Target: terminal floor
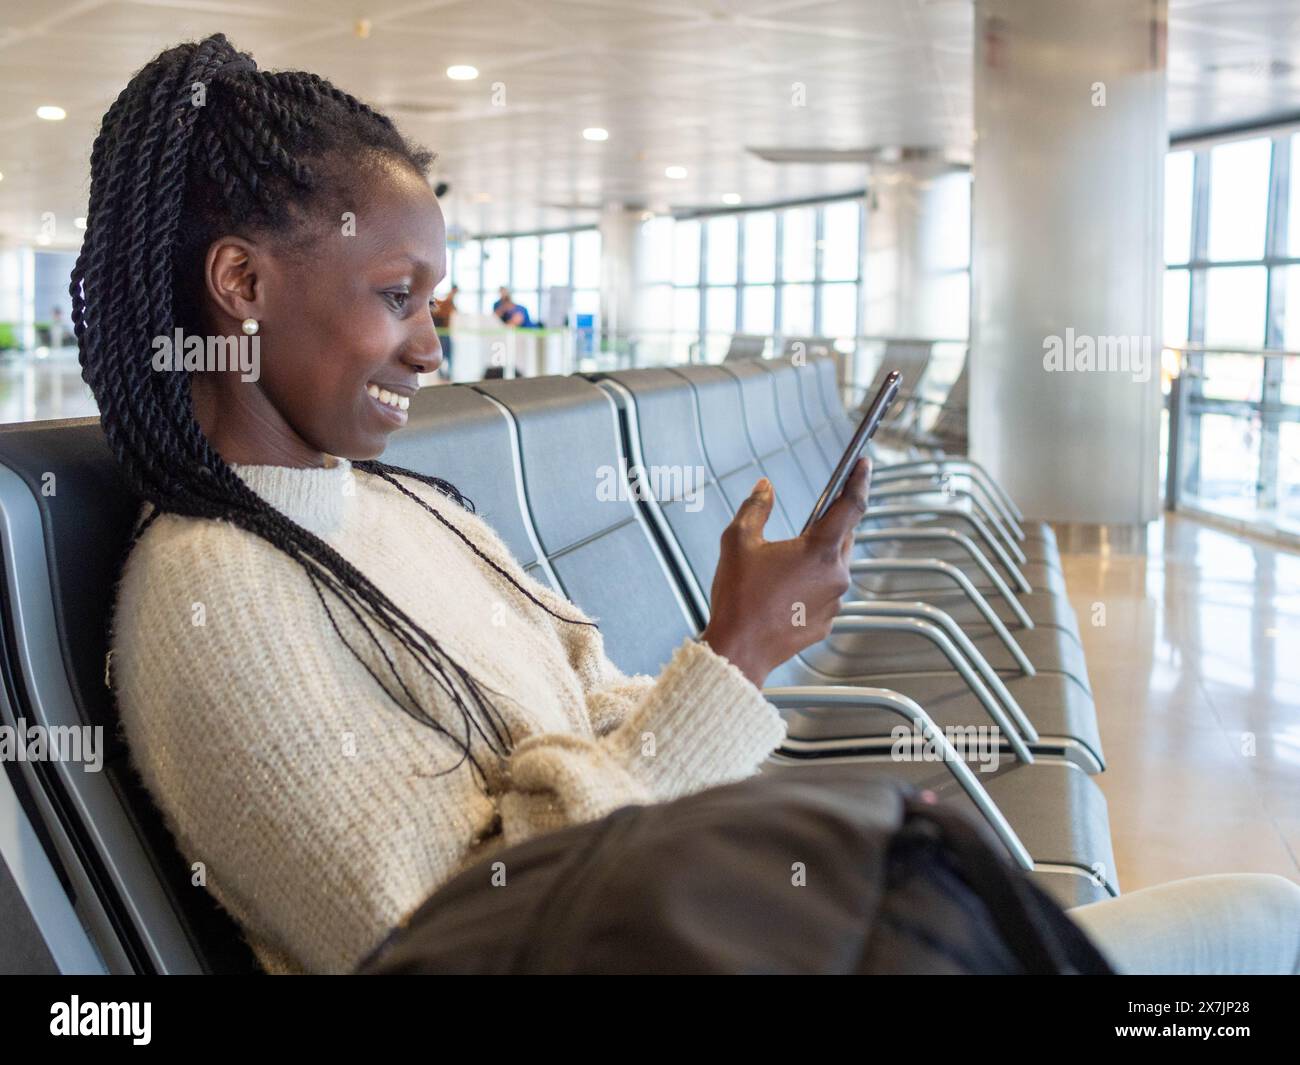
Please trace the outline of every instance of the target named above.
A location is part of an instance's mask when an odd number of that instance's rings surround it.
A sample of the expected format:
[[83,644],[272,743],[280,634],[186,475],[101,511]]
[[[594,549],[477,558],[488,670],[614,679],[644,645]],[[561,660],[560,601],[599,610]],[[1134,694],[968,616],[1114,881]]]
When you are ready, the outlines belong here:
[[1272,872],[1300,881],[1300,554],[1173,515],[1140,534],[1074,527],[1058,530],[1067,585],[1080,622],[1109,767],[1098,779],[1108,800],[1120,885],[1127,891],[1180,877],[1233,871]]

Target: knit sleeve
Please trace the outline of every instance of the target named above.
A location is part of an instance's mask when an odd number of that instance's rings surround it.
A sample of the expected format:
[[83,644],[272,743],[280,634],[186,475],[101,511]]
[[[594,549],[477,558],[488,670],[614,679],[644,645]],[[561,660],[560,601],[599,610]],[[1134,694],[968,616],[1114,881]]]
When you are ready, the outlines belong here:
[[[605,654],[602,634],[595,626],[570,623],[539,611],[540,618],[553,626],[582,685],[588,719],[595,739],[586,743],[585,755],[618,766],[641,788],[656,799],[667,799],[752,775],[785,737],[785,723],[777,711],[732,663],[698,640],[684,640],[657,677],[625,675]],[[580,782],[581,776],[560,771],[582,757],[572,736],[534,736],[516,748],[513,763],[515,784],[539,789],[551,770]],[[559,617],[590,621],[576,605],[525,573],[499,538],[486,524],[475,518],[465,525],[481,550]]]
[[[514,786],[522,791],[545,790],[547,780],[582,779],[578,769],[584,760],[609,761],[656,800],[665,800],[752,775],[785,737],[785,724],[776,710],[735,666],[698,641],[684,641],[658,678],[624,676],[601,652],[598,634],[581,639],[576,666],[583,682],[594,739],[545,734],[528,738],[515,749],[511,762]],[[556,791],[551,799],[562,806],[582,798],[580,787],[570,787],[567,792]]]

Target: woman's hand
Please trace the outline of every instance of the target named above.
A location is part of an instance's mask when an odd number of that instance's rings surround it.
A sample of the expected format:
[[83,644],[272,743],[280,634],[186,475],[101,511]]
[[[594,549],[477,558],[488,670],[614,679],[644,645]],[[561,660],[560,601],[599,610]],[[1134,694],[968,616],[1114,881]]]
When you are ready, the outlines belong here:
[[722,535],[721,555],[711,591],[711,620],[699,638],[738,667],[759,688],[773,668],[805,648],[827,637],[851,580],[849,568],[856,528],[866,509],[871,462],[863,457],[855,466],[840,496],[806,533],[790,540],[766,541],[761,534],[774,504],[774,489],[766,478],[761,479]]

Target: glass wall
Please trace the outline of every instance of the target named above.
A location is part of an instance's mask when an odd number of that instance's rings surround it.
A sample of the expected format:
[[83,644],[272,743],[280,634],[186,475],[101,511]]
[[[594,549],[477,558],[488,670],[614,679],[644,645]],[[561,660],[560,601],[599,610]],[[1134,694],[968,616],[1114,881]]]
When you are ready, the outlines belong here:
[[642,223],[639,244],[639,331],[648,338],[658,334],[670,338],[660,345],[671,359],[714,361],[723,357],[734,333],[768,336],[824,336],[851,341],[860,332],[862,217],[861,196],[816,203],[733,211],[691,218],[653,217]]
[[1183,418],[1176,441],[1174,489],[1178,503],[1257,525],[1300,532],[1300,357],[1283,353],[1300,351],[1300,134],[1268,131],[1171,151],[1166,161],[1164,344],[1181,357],[1165,360],[1170,367],[1182,367],[1179,388]]
[[467,239],[449,247],[451,266],[444,289],[455,283],[458,287],[457,307],[461,314],[491,314],[502,287],[510,289],[513,301],[525,308],[534,323],[547,327],[562,327],[567,323],[550,321],[549,289],[571,287],[573,315],[598,315],[601,247],[599,230],[589,228],[578,230]]

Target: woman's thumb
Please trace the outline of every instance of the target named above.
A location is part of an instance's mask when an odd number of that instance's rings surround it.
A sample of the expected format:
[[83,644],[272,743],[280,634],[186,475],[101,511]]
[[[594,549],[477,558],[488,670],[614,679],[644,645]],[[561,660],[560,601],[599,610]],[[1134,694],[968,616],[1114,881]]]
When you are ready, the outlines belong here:
[[770,515],[774,500],[774,489],[768,478],[762,477],[755,485],[750,495],[743,503],[737,517],[741,524],[760,535]]

